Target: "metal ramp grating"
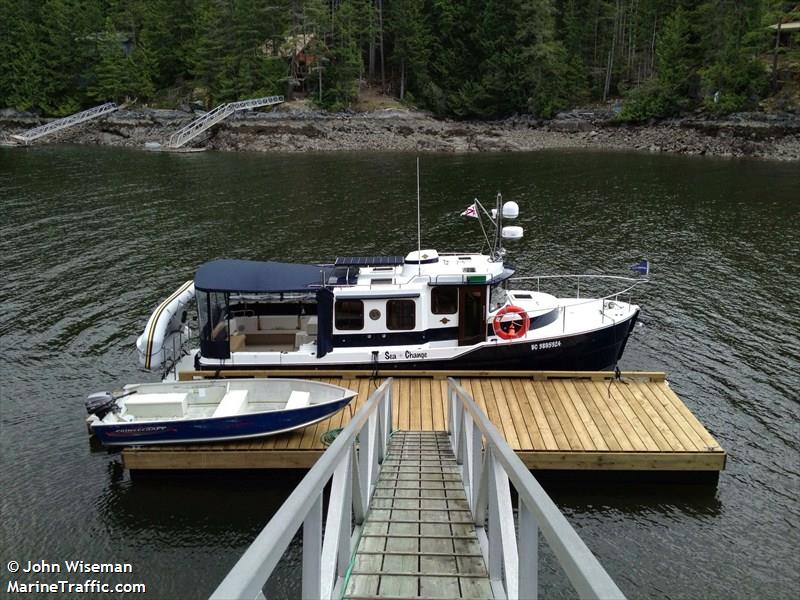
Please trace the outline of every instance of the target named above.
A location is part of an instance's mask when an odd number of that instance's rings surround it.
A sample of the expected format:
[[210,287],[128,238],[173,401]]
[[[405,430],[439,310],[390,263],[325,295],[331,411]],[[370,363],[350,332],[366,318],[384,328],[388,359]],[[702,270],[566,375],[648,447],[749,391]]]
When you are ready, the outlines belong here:
[[492,588],[472,519],[459,468],[446,432],[401,431],[393,435],[373,493],[344,597],[352,600],[381,598],[493,598]]
[[179,148],[213,126],[237,111],[279,104],[285,101],[283,96],[271,96],[258,98],[223,104],[194,120],[178,130],[169,138],[168,147],[174,149]]
[[26,145],[35,140],[75,125],[109,114],[119,109],[117,104],[111,102],[85,110],[63,118],[52,121],[46,124],[29,130],[21,134],[10,135],[9,137]]

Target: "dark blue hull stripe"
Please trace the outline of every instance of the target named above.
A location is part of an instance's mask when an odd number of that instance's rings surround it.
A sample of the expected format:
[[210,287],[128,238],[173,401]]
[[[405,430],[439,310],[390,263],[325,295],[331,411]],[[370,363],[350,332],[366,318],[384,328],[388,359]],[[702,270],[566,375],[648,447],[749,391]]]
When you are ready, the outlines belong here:
[[206,442],[266,436],[296,429],[319,421],[339,411],[351,401],[350,397],[342,400],[290,410],[284,410],[247,414],[221,418],[216,418],[109,424],[93,427],[93,432],[102,443],[108,446],[117,445],[133,445]]

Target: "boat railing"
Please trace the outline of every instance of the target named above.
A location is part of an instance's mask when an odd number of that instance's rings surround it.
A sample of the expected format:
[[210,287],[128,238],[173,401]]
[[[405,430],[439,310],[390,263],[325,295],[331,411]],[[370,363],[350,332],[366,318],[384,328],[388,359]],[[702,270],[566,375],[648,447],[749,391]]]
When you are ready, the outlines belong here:
[[[210,597],[219,600],[237,598],[264,598],[263,587],[301,526],[303,531],[302,556],[302,598],[312,599],[338,597],[358,541],[373,489],[378,479],[379,465],[383,460],[391,433],[392,399],[392,379],[388,378],[372,393],[364,406],[357,412],[291,494]],[[323,493],[330,480],[331,486],[323,533]]]
[[581,302],[574,302],[567,306],[560,307],[562,314],[562,329],[566,331],[567,308],[572,308],[583,305],[602,302],[601,314],[603,323],[607,317],[613,319],[607,312],[606,301],[619,301],[621,297],[627,297],[625,301],[627,303],[629,312],[633,310],[632,302],[634,289],[643,284],[649,283],[649,279],[609,275],[591,274],[563,274],[559,275],[526,276],[513,278],[509,280],[511,284],[527,281],[536,281],[536,291],[540,292],[541,280],[576,280],[576,286],[575,296],[576,300],[581,300],[581,283],[588,280],[594,280],[624,282],[630,284],[625,287],[604,295],[586,298]]
[[[580,598],[624,598],[624,595],[525,465],[466,391],[452,378],[448,378],[448,430],[454,453],[461,470],[472,519],[475,525],[495,598],[538,598],[539,531]],[[516,529],[510,488],[512,484],[518,496],[518,516]]]
[[[640,277],[623,277],[619,275],[607,275],[584,274],[580,275],[531,275],[523,277],[513,277],[508,281],[513,284],[522,281],[536,281],[536,292],[540,291],[542,279],[550,281],[558,279],[568,279],[576,281],[576,287],[575,298],[581,298],[581,282],[589,280],[616,281],[622,281],[631,284],[622,290],[604,296],[603,299],[606,299],[628,293],[636,287],[644,283],[649,283],[650,279],[644,279]],[[597,300],[596,296],[593,300]]]

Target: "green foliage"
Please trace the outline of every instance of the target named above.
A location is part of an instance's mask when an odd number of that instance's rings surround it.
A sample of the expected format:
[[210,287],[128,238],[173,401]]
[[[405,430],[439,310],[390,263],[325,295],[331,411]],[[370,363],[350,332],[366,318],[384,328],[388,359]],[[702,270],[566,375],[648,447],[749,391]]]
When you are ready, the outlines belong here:
[[37,42],[40,37],[39,26],[36,21],[36,12],[25,6],[17,6],[15,0],[0,0],[0,56],[5,57],[0,62],[0,106],[12,107],[20,111],[39,107],[44,99],[41,95],[40,88],[41,81],[44,76]]
[[349,108],[357,98],[359,86],[359,79],[362,69],[362,59],[358,41],[358,14],[355,9],[354,1],[342,0],[334,14],[333,25],[333,40],[332,49],[327,56],[329,63],[324,75],[321,105],[327,109],[337,111]]
[[755,35],[754,29],[761,23],[761,15],[757,4],[744,4],[730,0],[716,0],[717,8],[725,17],[719,21],[715,34],[713,47],[709,53],[711,57],[710,64],[699,71],[705,93],[704,107],[713,113],[722,114],[752,108],[766,89],[767,77],[763,64],[757,57],[757,49],[764,35]]
[[514,42],[514,47],[519,48],[519,58],[522,65],[521,82],[525,105],[530,112],[536,116],[548,118],[553,116],[557,111],[568,107],[583,94],[586,86],[579,57],[574,55],[570,57],[564,44],[556,38],[553,4],[546,0],[526,0],[520,7],[520,20]]
[[690,57],[691,49],[689,41],[691,34],[689,16],[679,7],[668,19],[663,32],[658,42],[657,59],[657,77],[631,92],[619,116],[620,120],[635,121],[658,117],[664,117],[677,115],[688,107],[689,101],[688,95],[693,71]]
[[308,95],[323,106],[337,111],[354,105],[362,82],[383,86],[383,91],[444,116],[460,118],[492,118],[527,112],[544,118],[581,103],[602,100],[630,89],[621,119],[638,120],[673,115],[699,107],[719,114],[753,107],[764,96],[768,77],[764,66],[781,58],[773,52],[775,37],[766,27],[779,19],[790,20],[790,10],[782,0],[0,0],[0,105],[62,115],[108,99],[176,99],[192,92],[210,108],[221,102],[279,93]]
[[629,93],[619,115],[619,120],[635,122],[659,117],[672,116],[679,112],[684,99],[666,87],[657,79],[652,79]]
[[155,92],[153,77],[155,59],[152,53],[142,45],[130,49],[127,55],[121,40],[127,39],[125,35],[118,32],[110,18],[108,17],[105,30],[100,43],[100,54],[99,61],[95,68],[95,80],[89,91],[90,95],[97,100],[104,101],[110,100],[119,101],[135,98],[150,98]]
[[724,114],[754,108],[765,90],[767,83],[767,75],[762,64],[753,58],[737,52],[730,56],[727,62],[723,58],[701,71],[704,86],[709,92],[704,99],[704,107],[711,112],[718,114]]
[[400,73],[400,99],[407,99],[407,87],[423,92],[430,87],[431,78],[428,68],[431,57],[432,36],[429,28],[429,24],[425,17],[425,0],[407,0],[400,2],[393,2],[390,6],[388,22],[388,29],[394,41],[394,51],[392,55],[392,61]]

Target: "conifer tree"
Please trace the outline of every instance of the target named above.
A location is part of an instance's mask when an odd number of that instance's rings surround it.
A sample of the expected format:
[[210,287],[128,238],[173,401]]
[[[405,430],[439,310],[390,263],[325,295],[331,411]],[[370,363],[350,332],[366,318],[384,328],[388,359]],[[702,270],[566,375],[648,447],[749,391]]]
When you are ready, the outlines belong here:
[[428,72],[428,65],[431,58],[431,34],[425,18],[424,8],[425,0],[405,0],[405,1],[391,3],[388,18],[388,27],[393,39],[393,63],[398,71],[399,83],[398,96],[401,101],[405,100],[407,90],[411,89],[423,96],[430,83],[430,76]]
[[42,90],[42,84],[44,77],[41,54],[41,36],[38,12],[32,4],[26,2],[18,3],[14,0],[0,0],[0,54],[3,58],[0,62],[0,107],[12,107],[18,110],[24,110],[41,108],[47,99]]

